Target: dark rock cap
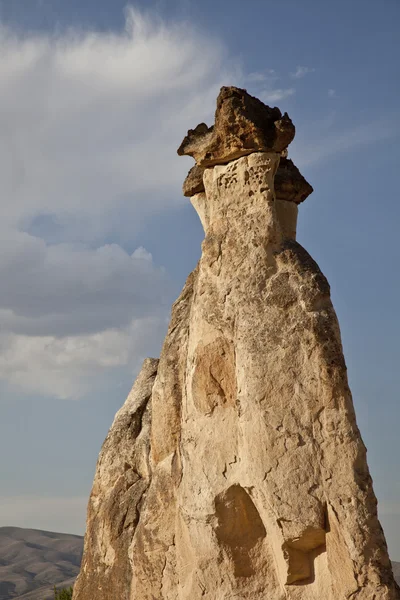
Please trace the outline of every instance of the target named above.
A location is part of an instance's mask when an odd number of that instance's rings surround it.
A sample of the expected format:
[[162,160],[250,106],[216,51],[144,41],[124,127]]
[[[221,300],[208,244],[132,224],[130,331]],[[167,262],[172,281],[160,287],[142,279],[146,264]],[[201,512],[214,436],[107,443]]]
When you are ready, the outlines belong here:
[[248,94],[246,90],[235,87],[222,87],[217,100],[217,106],[215,114],[215,126],[209,127],[203,123],[199,124],[195,129],[189,130],[178,150],[178,155],[188,155],[194,157],[198,166],[207,167],[222,164],[257,151],[283,152],[294,138],[295,128],[287,113],[282,114],[278,107],[271,108],[258,99]]

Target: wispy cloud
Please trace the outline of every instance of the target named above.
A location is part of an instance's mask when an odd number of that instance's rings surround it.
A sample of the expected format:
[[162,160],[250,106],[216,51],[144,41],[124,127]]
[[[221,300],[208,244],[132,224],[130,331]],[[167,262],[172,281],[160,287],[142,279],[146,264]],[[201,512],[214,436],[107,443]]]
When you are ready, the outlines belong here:
[[267,89],[263,90],[258,94],[261,100],[267,103],[271,103],[280,101],[294,95],[296,89],[292,88],[281,89],[283,88],[278,88],[276,89]]
[[290,76],[294,79],[300,79],[310,73],[315,72],[315,70],[316,69],[305,66],[297,66],[296,71],[292,73],[290,73]]
[[328,90],[328,97],[332,98],[336,96],[336,90],[331,88],[329,89]]
[[270,104],[275,103],[295,95],[295,87],[283,87],[281,82],[279,84],[281,77],[274,69],[269,69],[261,72],[254,72],[244,77],[244,81],[249,84],[252,89],[250,93],[253,93],[263,101]]
[[103,323],[98,332],[90,334],[75,334],[58,337],[54,335],[40,335],[30,336],[16,333],[0,335],[0,378],[18,390],[28,393],[34,393],[44,396],[65,399],[76,399],[88,393],[94,393],[103,386],[112,375],[114,369],[125,369],[129,375],[136,373],[145,357],[158,355],[160,342],[166,331],[168,312],[157,307],[146,317],[134,318],[125,326],[106,329]]
[[93,391],[100,374],[124,367],[132,371],[149,341],[156,347],[164,331],[169,279],[145,250],[127,251],[123,248],[155,214],[182,204],[181,185],[189,164],[176,156],[176,148],[187,129],[201,120],[212,120],[218,87],[237,78],[238,69],[229,61],[221,42],[185,23],[169,23],[134,9],[127,9],[125,29],[119,33],[69,32],[58,35],[18,34],[8,28],[0,28],[0,131],[0,194],[1,208],[0,231],[0,378],[15,387],[52,396],[78,396],[86,391],[89,380]]
[[277,78],[276,73],[274,69],[268,69],[268,70],[261,72],[253,72],[247,75],[245,78],[246,81],[252,83],[260,83],[264,82],[268,80],[275,79]]

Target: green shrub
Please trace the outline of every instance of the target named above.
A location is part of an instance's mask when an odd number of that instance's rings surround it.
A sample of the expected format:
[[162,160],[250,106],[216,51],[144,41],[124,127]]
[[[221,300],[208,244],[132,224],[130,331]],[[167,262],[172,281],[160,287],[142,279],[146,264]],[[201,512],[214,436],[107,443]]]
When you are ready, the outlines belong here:
[[73,587],[72,589],[72,587],[59,590],[56,589],[56,586],[54,586],[54,600],[72,600]]

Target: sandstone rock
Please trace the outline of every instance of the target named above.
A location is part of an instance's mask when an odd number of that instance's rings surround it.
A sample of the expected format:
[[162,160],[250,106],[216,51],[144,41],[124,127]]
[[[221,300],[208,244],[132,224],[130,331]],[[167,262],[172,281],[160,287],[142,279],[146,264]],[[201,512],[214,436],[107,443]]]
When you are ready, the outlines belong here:
[[178,155],[188,155],[194,157],[198,165],[204,167],[227,163],[232,160],[256,151],[271,151],[280,152],[284,150],[294,138],[295,128],[287,114],[282,115],[278,108],[271,108],[249,94],[245,90],[234,87],[222,87],[217,100],[217,107],[215,115],[215,126],[208,128],[203,122],[193,130],[189,130],[178,150]]
[[391,569],[366,460],[366,451],[358,431],[342,350],[339,327],[330,298],[330,286],[315,262],[294,238],[300,186],[288,193],[291,199],[276,199],[273,182],[281,159],[280,150],[254,152],[226,164],[204,169],[204,191],[191,196],[205,229],[201,260],[172,309],[171,321],[158,366],[146,366],[121,412],[116,418],[101,453],[89,506],[83,567],[74,593],[74,600],[341,600],[400,600]]
[[276,197],[283,200],[294,202],[298,204],[304,201],[313,191],[312,186],[307,182],[293,162],[293,161],[287,158],[281,157],[278,169],[275,178],[274,184]]
[[[294,202],[298,204],[304,201],[313,191],[312,187],[301,174],[299,170],[290,159],[281,156],[278,168],[275,176],[274,185],[276,199]],[[189,197],[205,191],[203,179],[204,167],[200,167],[195,164],[189,171],[183,185],[183,195]]]
[[183,196],[190,197],[194,195],[205,191],[204,187],[203,178],[204,168],[194,165],[190,170],[183,184]]
[[88,506],[84,552],[80,575],[74,587],[74,597],[91,599],[100,598],[130,600],[131,568],[127,559],[132,540],[139,518],[141,501],[149,485],[150,477],[149,455],[150,451],[150,423],[151,405],[150,400],[159,360],[146,359],[139,375],[125,403],[115,417],[114,422],[104,443],[97,463],[96,474]]

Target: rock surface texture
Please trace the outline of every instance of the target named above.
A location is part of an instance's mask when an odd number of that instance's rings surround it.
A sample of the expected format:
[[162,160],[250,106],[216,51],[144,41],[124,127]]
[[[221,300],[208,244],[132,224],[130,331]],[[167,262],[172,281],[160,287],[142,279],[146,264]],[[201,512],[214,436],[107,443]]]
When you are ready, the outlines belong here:
[[124,407],[119,411],[101,452],[89,505],[83,565],[74,593],[74,600],[399,600],[400,594],[393,577],[366,460],[366,452],[357,427],[346,371],[337,319],[331,302],[329,284],[310,255],[295,241],[298,204],[313,190],[283,153],[295,134],[289,117],[268,107],[238,88],[222,88],[218,101],[214,129],[203,124],[188,133],[178,152],[196,157],[197,164],[186,187],[205,230],[201,259],[174,305],[170,325],[159,362],[147,359]]

